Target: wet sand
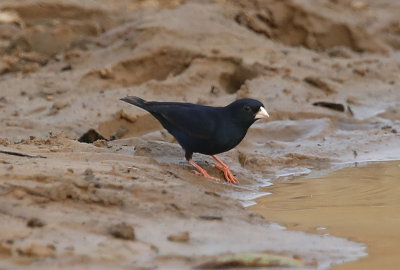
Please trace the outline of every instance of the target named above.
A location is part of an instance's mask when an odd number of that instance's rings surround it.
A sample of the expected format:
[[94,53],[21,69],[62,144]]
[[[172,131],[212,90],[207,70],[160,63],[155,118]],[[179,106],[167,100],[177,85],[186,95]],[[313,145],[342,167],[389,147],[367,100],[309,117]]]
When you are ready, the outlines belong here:
[[321,178],[301,178],[290,181],[279,181],[264,190],[273,194],[257,200],[258,204],[250,208],[269,220],[277,222],[285,226],[290,230],[299,230],[317,234],[326,234],[345,237],[355,241],[365,243],[367,248],[368,256],[356,262],[349,263],[334,267],[331,269],[397,269],[400,262],[398,254],[400,250],[400,237],[399,233],[400,223],[400,187],[399,183],[400,175],[400,162],[373,163],[360,167],[347,168],[330,174]]

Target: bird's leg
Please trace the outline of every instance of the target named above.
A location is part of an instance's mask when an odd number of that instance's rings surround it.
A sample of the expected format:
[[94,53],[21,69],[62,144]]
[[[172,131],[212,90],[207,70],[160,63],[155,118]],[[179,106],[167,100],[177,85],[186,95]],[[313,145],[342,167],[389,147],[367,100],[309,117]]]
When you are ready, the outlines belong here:
[[224,172],[224,174],[226,181],[234,184],[238,184],[238,180],[236,178],[232,173],[227,165],[224,163],[218,158],[214,155],[212,155],[213,159],[214,159],[222,166],[220,166],[216,164],[215,163],[215,167]]
[[202,168],[191,159],[190,159],[187,161],[199,171],[195,174],[201,175],[205,177],[219,182],[220,180],[220,179],[210,176],[207,172],[207,171]]

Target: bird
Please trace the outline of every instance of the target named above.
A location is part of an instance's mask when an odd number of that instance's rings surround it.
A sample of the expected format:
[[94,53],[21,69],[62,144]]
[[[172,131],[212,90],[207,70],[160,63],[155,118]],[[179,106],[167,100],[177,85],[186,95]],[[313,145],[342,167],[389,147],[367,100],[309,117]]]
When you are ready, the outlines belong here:
[[244,138],[249,128],[256,120],[270,117],[264,106],[259,100],[247,98],[239,99],[224,107],[214,107],[190,103],[176,102],[167,102],[147,101],[135,96],[129,96],[119,99],[123,101],[141,108],[153,115],[170,134],[172,134],[184,150],[186,160],[196,169],[195,173],[205,177],[217,181],[221,179],[209,175],[207,171],[201,167],[192,159],[193,153],[198,153],[209,155],[218,163],[214,166],[223,172],[226,182],[234,184],[238,184],[238,180],[230,170],[228,166],[219,159],[216,155],[230,150],[237,146]]

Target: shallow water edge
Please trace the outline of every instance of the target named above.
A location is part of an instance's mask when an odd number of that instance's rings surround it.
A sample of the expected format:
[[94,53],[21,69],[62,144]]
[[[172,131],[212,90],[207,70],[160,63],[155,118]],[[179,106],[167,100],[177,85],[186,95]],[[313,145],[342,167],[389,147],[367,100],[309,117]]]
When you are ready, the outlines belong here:
[[344,237],[357,242],[366,243],[368,256],[357,261],[337,266],[333,269],[397,269],[400,259],[397,254],[400,249],[400,236],[397,231],[400,226],[400,199],[398,195],[400,191],[399,181],[400,177],[400,161],[392,161],[390,162],[370,163],[362,167],[349,167],[316,178],[302,177],[290,181],[278,180],[271,186],[264,188],[263,192],[271,192],[272,196],[267,196],[257,199],[257,204],[249,208],[259,213],[269,220],[283,225],[290,230],[304,231],[309,233]]

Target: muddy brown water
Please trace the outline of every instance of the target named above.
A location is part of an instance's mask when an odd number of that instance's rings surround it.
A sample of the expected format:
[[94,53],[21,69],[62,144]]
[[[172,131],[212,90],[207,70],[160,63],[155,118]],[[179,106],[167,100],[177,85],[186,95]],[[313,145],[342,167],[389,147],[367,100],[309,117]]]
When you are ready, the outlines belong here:
[[355,241],[365,243],[368,255],[360,260],[334,267],[335,270],[354,269],[399,269],[400,261],[398,254],[400,250],[400,161],[375,163],[360,167],[345,168],[320,178],[299,178],[292,181],[279,181],[264,190],[272,192],[272,196],[266,196],[258,199],[258,204],[250,208],[262,214],[266,219],[286,226],[290,230],[299,230],[312,233],[323,234],[345,237]]

